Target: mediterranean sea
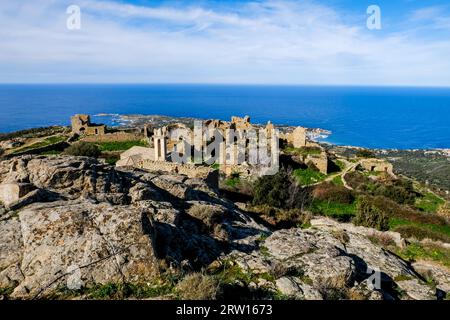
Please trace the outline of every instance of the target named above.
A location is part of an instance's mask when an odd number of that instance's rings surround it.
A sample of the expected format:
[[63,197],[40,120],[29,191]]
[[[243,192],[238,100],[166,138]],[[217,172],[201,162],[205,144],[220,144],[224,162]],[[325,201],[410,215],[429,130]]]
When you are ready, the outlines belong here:
[[[250,115],[253,123],[264,123],[270,120],[275,124],[294,125],[330,130],[332,134],[324,141],[340,145],[351,145],[372,148],[419,149],[438,148],[450,148],[450,88],[373,87],[317,86],[268,86],[234,85],[0,85],[0,132],[9,132],[28,128],[55,125],[69,125],[71,114],[84,113],[92,115],[105,114],[125,115],[130,114],[160,115],[229,120],[232,115],[241,116]],[[114,117],[94,117],[92,120],[112,125]]]

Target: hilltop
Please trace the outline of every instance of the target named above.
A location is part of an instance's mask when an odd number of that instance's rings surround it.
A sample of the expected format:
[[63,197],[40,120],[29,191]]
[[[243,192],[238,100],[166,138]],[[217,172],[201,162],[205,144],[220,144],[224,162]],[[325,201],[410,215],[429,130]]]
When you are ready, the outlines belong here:
[[[218,166],[199,165],[205,170],[200,171],[191,166],[180,167],[165,160],[144,168],[134,165],[118,165],[147,152],[150,158],[156,150],[147,127],[114,129],[87,122],[92,135],[73,135],[73,129],[62,127],[40,128],[10,134],[0,137],[4,152],[0,167],[0,297],[14,299],[120,299],[124,298],[205,299],[232,298],[255,299],[444,299],[450,291],[450,209],[447,182],[448,154],[442,150],[425,151],[369,150],[359,148],[322,145],[309,139],[321,131],[302,128],[282,128],[284,142],[281,146],[279,173],[269,176],[246,174],[247,168],[236,166],[229,172]],[[250,126],[249,119],[233,117],[235,125]],[[162,126],[181,125],[164,118]],[[231,124],[222,122],[208,122],[225,128]],[[152,139],[159,138],[156,128]],[[131,150],[145,152],[134,155]]]

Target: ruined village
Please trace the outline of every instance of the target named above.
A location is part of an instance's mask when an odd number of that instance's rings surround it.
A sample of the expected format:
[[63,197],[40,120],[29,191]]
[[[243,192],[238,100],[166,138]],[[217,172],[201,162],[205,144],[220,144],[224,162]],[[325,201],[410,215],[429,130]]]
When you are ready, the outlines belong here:
[[[366,300],[432,300],[449,298],[450,274],[449,194],[445,185],[417,179],[394,166],[400,160],[372,150],[325,145],[312,139],[313,129],[252,123],[249,116],[202,121],[202,130],[210,134],[199,139],[189,121],[148,116],[137,125],[117,128],[91,122],[90,115],[73,115],[70,127],[37,128],[1,136],[0,187],[0,298],[5,299],[247,299]],[[258,136],[258,147],[267,146],[268,163],[253,163],[250,156],[255,150],[251,142],[253,129],[265,134]],[[211,142],[217,142],[213,161],[195,159],[195,151],[202,155]],[[172,132],[186,132],[191,145]],[[181,163],[175,156],[188,153]],[[268,172],[266,168],[275,166],[277,170]],[[238,135],[228,136],[231,129]]]

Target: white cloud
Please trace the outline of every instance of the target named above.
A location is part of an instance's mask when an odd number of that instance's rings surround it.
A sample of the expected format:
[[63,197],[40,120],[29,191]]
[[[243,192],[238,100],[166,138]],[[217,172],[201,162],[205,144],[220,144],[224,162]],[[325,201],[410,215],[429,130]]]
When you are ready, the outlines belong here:
[[[341,12],[313,1],[270,1],[241,4],[237,7],[216,9],[192,5],[181,7],[144,7],[109,1],[82,0],[77,3],[82,9],[82,30],[69,32],[66,28],[66,7],[73,3],[57,0],[42,0],[38,4],[29,0],[20,2],[2,1],[0,5],[0,82],[112,82],[275,83],[358,84],[450,85],[450,44],[444,40],[425,40],[408,33],[390,33],[385,30],[380,33],[367,30],[363,18],[360,24],[349,24],[342,20]],[[415,15],[417,20],[434,14],[425,11]]]

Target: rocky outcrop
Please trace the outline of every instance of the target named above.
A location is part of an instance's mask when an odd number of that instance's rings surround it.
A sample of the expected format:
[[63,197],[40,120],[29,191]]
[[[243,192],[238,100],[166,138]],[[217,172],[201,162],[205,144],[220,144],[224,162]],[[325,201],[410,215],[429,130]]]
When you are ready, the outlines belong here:
[[[435,299],[443,296],[406,262],[390,252],[372,243],[365,234],[366,230],[360,230],[350,225],[338,223],[330,219],[320,218],[312,221],[313,228],[307,229],[293,229],[276,231],[266,239],[260,243],[260,250],[247,254],[236,251],[230,254],[229,258],[234,260],[247,272],[261,275],[269,274],[275,277],[275,284],[280,292],[293,298],[304,299],[318,298],[331,299],[335,298],[346,299]],[[440,277],[442,284],[446,283],[446,278],[439,272],[435,270],[436,277]]]
[[[82,286],[124,281],[131,282],[144,282],[159,274],[159,260],[165,260],[169,266],[196,269],[206,266],[222,254],[240,246],[239,241],[249,235],[258,235],[267,230],[239,212],[232,203],[224,201],[203,181],[178,175],[160,175],[139,171],[120,171],[89,158],[63,157],[24,157],[0,163],[1,183],[15,186],[25,184],[31,191],[15,195],[14,201],[8,202],[0,224],[0,288],[13,288],[12,297],[17,298],[44,297],[59,288],[69,286],[75,277]],[[245,249],[256,248],[256,241],[247,241]],[[39,191],[40,197],[35,196],[34,191]]]
[[[0,288],[12,288],[11,298],[45,298],[61,288],[72,288],[123,281],[137,283],[151,280],[167,268],[184,271],[199,270],[224,261],[231,261],[241,269],[251,275],[252,282],[246,285],[249,290],[262,290],[297,299],[435,299],[449,292],[449,274],[446,269],[425,263],[411,265],[369,240],[372,235],[381,236],[371,229],[338,223],[329,219],[314,219],[310,229],[296,228],[272,232],[241,211],[232,203],[223,199],[204,181],[177,174],[163,174],[132,170],[119,170],[90,158],[26,156],[0,162],[0,185],[4,186],[0,211]],[[385,233],[400,247],[403,240],[394,233]]]

